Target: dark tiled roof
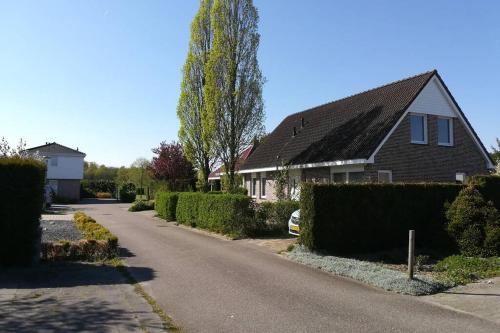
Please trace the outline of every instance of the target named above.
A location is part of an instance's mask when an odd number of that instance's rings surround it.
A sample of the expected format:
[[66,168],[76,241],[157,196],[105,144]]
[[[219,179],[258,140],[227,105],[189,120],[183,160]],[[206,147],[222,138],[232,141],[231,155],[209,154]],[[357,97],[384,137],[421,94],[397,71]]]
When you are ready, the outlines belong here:
[[[279,125],[254,152],[242,166],[240,170],[270,167],[274,167],[282,162],[293,164],[298,164],[357,159],[367,159],[389,132],[430,79],[437,72],[434,70],[345,98],[288,116]],[[293,136],[294,127],[297,135]],[[305,124],[302,128],[302,118]]]
[[48,143],[44,145],[39,146],[27,149],[27,151],[34,152],[38,151],[41,154],[58,154],[79,155],[86,156],[83,152],[61,145],[55,142],[51,142],[53,143]]

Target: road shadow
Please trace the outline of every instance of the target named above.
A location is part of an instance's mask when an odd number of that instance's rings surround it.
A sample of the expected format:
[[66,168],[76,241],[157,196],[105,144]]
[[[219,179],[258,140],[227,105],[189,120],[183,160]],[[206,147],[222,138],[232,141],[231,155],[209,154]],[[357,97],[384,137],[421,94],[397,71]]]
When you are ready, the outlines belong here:
[[32,293],[13,300],[0,300],[0,326],[2,332],[84,332],[103,332],[113,329],[129,332],[142,331],[140,326],[134,319],[138,312],[121,307],[108,301],[93,297],[82,300],[77,298],[58,298],[37,293]]
[[[48,288],[61,288],[83,286],[109,285],[126,284],[128,283],[125,277],[113,266],[98,264],[75,262],[46,262],[34,267],[16,268],[12,267],[8,268],[1,268],[0,273],[0,289],[25,289]],[[138,282],[148,281],[155,278],[155,272],[151,268],[145,267],[133,267],[126,267],[130,274],[135,277]]]

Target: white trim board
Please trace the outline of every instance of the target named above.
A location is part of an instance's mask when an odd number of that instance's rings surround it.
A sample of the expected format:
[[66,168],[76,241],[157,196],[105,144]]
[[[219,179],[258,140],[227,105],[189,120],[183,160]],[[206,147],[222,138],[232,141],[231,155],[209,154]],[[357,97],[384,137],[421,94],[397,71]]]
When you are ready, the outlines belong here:
[[[348,165],[363,164],[370,163],[365,159],[355,159],[353,160],[339,160],[335,161],[323,162],[305,164],[301,164],[293,165],[289,166],[289,169],[298,169],[315,168],[322,167],[341,166]],[[281,166],[277,166],[275,167],[268,167],[251,169],[243,170],[237,172],[243,174],[251,173],[281,170],[285,167]]]

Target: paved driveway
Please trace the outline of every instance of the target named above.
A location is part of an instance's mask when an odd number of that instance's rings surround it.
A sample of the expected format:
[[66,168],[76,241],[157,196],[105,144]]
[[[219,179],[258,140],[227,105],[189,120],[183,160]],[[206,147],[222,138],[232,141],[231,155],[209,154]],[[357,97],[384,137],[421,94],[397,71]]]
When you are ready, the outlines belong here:
[[[152,268],[155,274],[154,279],[141,283],[147,292],[155,298],[174,322],[189,332],[500,332],[500,327],[493,323],[476,317],[428,304],[414,297],[399,295],[372,288],[351,280],[339,277],[286,260],[265,248],[246,241],[230,241],[179,227],[152,217],[150,212],[129,213],[126,204],[101,203],[95,204],[73,205],[77,209],[82,209],[119,236],[121,245],[127,249],[126,260],[129,265]],[[145,281],[140,272],[135,272],[136,280]]]

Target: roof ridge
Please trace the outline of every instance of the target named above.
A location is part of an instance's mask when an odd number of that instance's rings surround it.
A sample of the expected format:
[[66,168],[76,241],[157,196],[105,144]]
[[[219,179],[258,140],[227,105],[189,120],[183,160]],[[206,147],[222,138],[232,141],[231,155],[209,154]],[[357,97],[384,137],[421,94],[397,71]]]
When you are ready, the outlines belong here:
[[342,101],[368,92],[387,87],[396,84],[422,76],[430,74],[436,74],[438,73],[436,69],[434,69],[429,71],[418,74],[405,78],[395,81],[373,88],[367,90],[343,97],[339,99],[324,103],[307,109],[293,113],[286,117],[289,117],[305,112],[320,108],[321,107]]

